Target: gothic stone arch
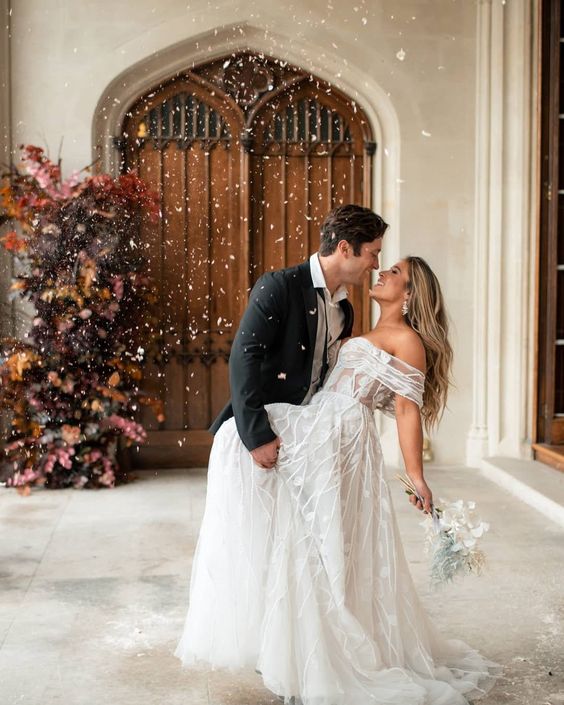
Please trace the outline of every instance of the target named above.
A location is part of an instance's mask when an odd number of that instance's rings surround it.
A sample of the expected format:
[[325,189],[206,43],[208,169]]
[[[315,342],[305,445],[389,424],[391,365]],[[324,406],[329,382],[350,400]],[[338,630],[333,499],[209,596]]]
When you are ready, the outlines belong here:
[[[245,306],[250,288],[262,272],[298,263],[318,249],[320,224],[330,208],[346,202],[371,206],[373,156],[376,147],[368,119],[360,106],[333,85],[289,63],[250,51],[242,51],[201,64],[144,93],[127,111],[117,146],[121,151],[121,170],[135,169],[160,194],[162,217],[158,225],[144,224],[138,237],[158,287],[160,323],[163,363],[147,370],[147,387],[165,400],[166,421],[158,426],[148,417],[142,421],[150,428],[148,445],[133,457],[138,466],[202,465],[207,460],[211,439],[206,430],[229,396],[227,364],[232,337]],[[351,296],[356,313],[355,334],[369,329],[368,285]]]

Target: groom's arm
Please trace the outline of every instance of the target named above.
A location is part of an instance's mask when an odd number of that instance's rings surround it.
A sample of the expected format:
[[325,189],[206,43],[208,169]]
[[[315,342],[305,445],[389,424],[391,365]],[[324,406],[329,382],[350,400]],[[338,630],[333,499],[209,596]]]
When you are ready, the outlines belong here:
[[276,435],[270,426],[267,413],[264,408],[264,400],[261,384],[261,365],[268,352],[272,347],[285,321],[285,313],[287,309],[287,290],[282,274],[277,272],[263,275],[254,286],[234,340],[229,361],[229,373],[233,411],[238,432],[243,443],[249,451],[253,450],[276,439]]

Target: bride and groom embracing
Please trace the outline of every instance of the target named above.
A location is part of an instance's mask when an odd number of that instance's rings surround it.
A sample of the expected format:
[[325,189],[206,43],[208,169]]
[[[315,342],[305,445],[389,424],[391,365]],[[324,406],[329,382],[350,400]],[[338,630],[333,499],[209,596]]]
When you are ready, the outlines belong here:
[[481,696],[493,686],[495,665],[462,641],[442,638],[422,607],[409,572],[384,475],[382,453],[373,413],[377,410],[395,418],[405,467],[419,494],[409,500],[422,511],[431,511],[432,493],[424,478],[422,462],[422,421],[429,429],[438,421],[446,401],[452,353],[448,338],[448,325],[439,283],[425,260],[408,256],[380,275],[368,294],[380,307],[379,323],[367,334],[352,338],[353,312],[345,286],[361,284],[378,266],[386,222],[369,209],[349,204],[333,210],[322,225],[320,251],[300,265],[262,275],[254,287],[234,341],[229,365],[232,399],[211,427],[215,434],[209,465],[205,513],[193,562],[188,615],[176,654],[186,665],[203,662],[214,667],[253,667],[262,676],[265,686],[285,702],[312,705],[461,705]]

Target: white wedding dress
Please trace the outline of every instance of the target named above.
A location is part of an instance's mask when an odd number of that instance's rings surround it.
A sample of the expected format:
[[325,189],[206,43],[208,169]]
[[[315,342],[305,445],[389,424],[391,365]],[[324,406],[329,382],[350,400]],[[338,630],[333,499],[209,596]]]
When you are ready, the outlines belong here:
[[418,599],[404,555],[383,468],[383,459],[373,413],[377,409],[393,416],[396,393],[422,405],[424,374],[373,345],[365,338],[352,338],[342,346],[336,365],[324,386],[305,407],[276,402],[267,406],[270,423],[283,442],[277,466],[272,472],[259,469],[239,439],[233,418],[224,423],[216,435],[210,458],[205,512],[193,564],[189,607],[184,632],[175,653],[186,665],[204,662],[214,668],[251,666],[260,672],[267,688],[288,700],[293,696],[305,705],[459,705],[484,694],[494,683],[496,666],[462,641],[443,639],[431,623]]

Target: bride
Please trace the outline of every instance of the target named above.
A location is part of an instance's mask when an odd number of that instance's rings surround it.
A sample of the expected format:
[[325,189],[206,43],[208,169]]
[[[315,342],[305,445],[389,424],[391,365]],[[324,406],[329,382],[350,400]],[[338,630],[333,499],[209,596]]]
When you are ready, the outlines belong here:
[[373,411],[395,416],[404,463],[421,499],[409,498],[420,510],[430,511],[433,496],[422,474],[422,420],[428,429],[439,420],[446,400],[452,354],[442,296],[437,278],[423,259],[409,256],[381,274],[369,294],[380,306],[381,316],[372,332],[343,342],[336,364],[323,387],[305,407],[277,402],[266,407],[271,426],[282,442],[274,470],[259,468],[239,438],[233,417],[223,424],[216,435],[210,457],[206,508],[193,564],[189,608],[183,635],[175,653],[187,665],[202,661],[214,667],[254,667],[262,676],[265,686],[285,701],[316,705],[459,705],[481,696],[493,686],[495,665],[462,641],[441,637],[422,607],[408,569],[383,469],[383,459]]

